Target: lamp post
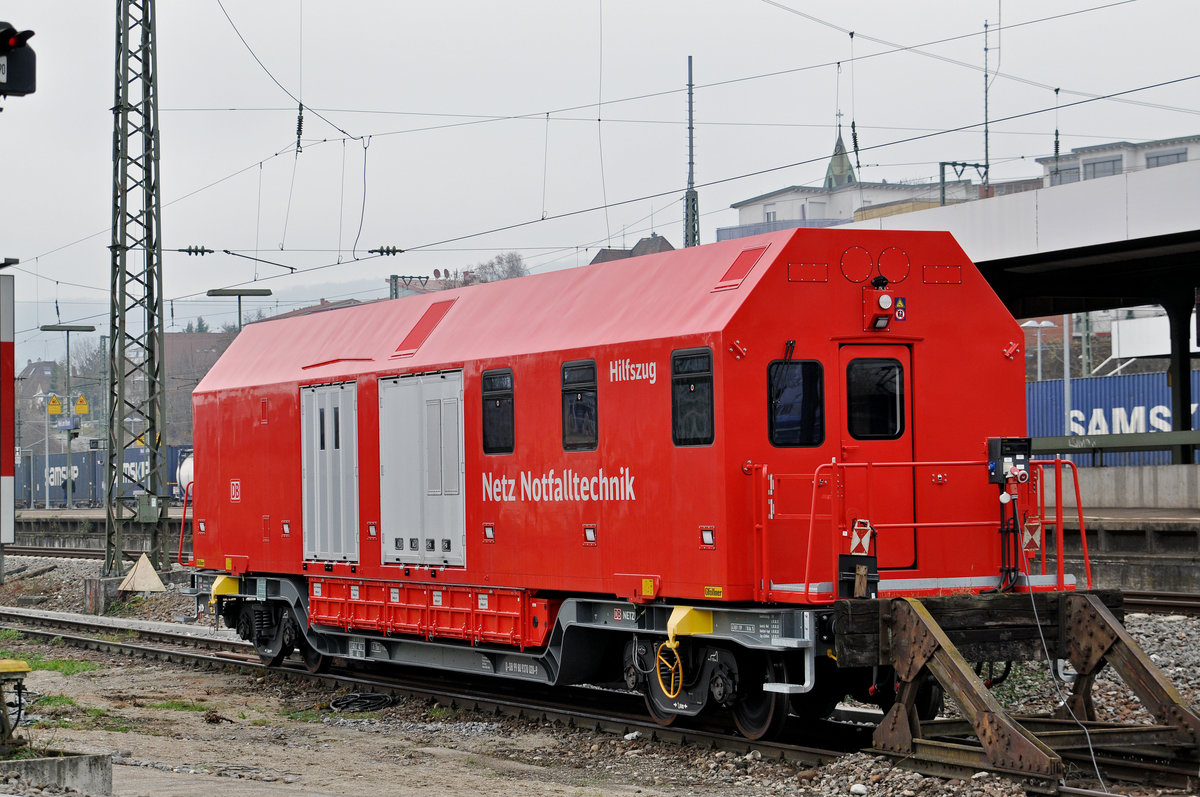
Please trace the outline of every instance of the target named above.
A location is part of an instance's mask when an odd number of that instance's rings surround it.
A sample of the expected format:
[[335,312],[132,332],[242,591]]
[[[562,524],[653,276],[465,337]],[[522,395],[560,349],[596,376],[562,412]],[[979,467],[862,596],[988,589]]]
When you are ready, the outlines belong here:
[[[48,426],[49,408],[44,406],[44,442],[45,446],[44,479],[44,508],[49,510],[50,506],[49,491],[49,470],[50,466],[49,455],[49,433]],[[52,394],[48,394],[40,390],[32,397],[42,403],[46,402]],[[32,490],[32,479],[33,475],[31,470],[30,477]],[[31,506],[32,508],[33,502],[31,497]]]
[[1042,381],[1042,329],[1055,328],[1057,325],[1050,321],[1046,320],[1039,321],[1031,320],[1023,322],[1020,326],[1023,328],[1036,330],[1037,364],[1037,381]]
[[242,296],[268,296],[272,295],[271,289],[259,288],[225,288],[223,289],[211,289],[207,291],[206,295],[212,297],[228,297],[233,296],[237,297],[238,313],[238,326],[239,332],[242,328]]
[[[71,393],[70,332],[95,332],[95,325],[59,324],[47,324],[40,327],[41,331],[46,332],[61,331],[66,333],[66,398],[68,421],[66,432],[66,504],[69,511],[72,507],[72,484],[73,480],[72,467],[71,437],[74,421],[74,405]],[[47,490],[47,509],[49,497]]]

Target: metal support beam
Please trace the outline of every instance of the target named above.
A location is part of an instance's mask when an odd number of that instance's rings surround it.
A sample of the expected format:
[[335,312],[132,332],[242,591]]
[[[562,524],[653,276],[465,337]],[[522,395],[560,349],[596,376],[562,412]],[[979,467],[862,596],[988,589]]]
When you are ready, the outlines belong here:
[[[156,18],[154,0],[117,0],[111,259],[111,298],[108,381],[108,458],[106,488],[106,534],[104,575],[122,574],[124,528],[134,519],[153,525],[148,554],[155,568],[165,568],[166,508],[165,378],[163,358],[162,263],[160,232],[159,139],[156,52]],[[128,467],[135,447],[144,449],[145,467]]]
[[998,770],[1053,779],[1061,778],[1064,770],[1061,758],[1035,736],[1013,720],[984,684],[922,603],[917,599],[893,600],[893,665],[900,685],[895,702],[874,733],[874,745],[879,750],[909,755],[951,756],[955,751],[935,742],[922,742],[922,729],[914,707],[921,671],[927,667],[954,700],[970,723],[992,765]]
[[[1190,375],[1191,370],[1190,327],[1191,316],[1194,306],[1194,292],[1188,292],[1187,298],[1176,295],[1173,300],[1163,304],[1168,314],[1170,328],[1171,354],[1168,375],[1172,406],[1172,430],[1177,431],[1191,431],[1192,399]],[[1192,464],[1195,448],[1190,445],[1181,445],[1172,448],[1172,464]]]

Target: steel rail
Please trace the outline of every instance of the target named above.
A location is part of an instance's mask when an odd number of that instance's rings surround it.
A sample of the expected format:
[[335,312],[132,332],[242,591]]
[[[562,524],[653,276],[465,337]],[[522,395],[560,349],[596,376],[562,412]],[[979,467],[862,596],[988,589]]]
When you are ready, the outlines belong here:
[[5,545],[4,552],[7,556],[14,557],[96,559],[104,559],[104,552],[103,548],[81,548]]
[[[756,751],[764,758],[817,766],[869,745],[871,723],[878,721],[878,713],[837,710],[838,722],[791,719],[786,732],[828,745],[840,732],[842,741],[838,748],[805,746],[794,743],[751,741],[721,729],[678,725],[663,727],[645,717],[640,694],[591,687],[535,688],[532,695],[528,683],[486,681],[484,687],[455,676],[452,685],[443,674],[414,669],[390,675],[367,673],[350,666],[314,675],[292,660],[272,671],[285,678],[432,701],[447,707],[491,715],[531,719],[614,734],[640,733],[644,739],[744,754]],[[13,607],[0,607],[0,628],[10,628],[24,634],[92,650],[201,667],[235,669],[262,673],[266,668],[247,642],[196,635],[185,627],[178,631],[102,625],[86,615],[51,617]],[[1120,778],[1187,788],[1188,772],[1152,756],[1139,762],[1137,748],[1119,749],[1097,751],[1103,772]],[[895,766],[938,777],[968,778],[987,766],[947,762],[919,762],[904,756],[889,755]],[[1084,795],[1093,794],[1086,788],[998,772],[1020,780],[1030,793]],[[1082,760],[1078,760],[1084,778],[1090,775]]]
[[1200,613],[1200,594],[1194,593],[1147,591],[1131,591],[1123,591],[1124,605],[1127,610],[1131,609],[1150,612],[1172,612],[1186,614],[1193,614]]

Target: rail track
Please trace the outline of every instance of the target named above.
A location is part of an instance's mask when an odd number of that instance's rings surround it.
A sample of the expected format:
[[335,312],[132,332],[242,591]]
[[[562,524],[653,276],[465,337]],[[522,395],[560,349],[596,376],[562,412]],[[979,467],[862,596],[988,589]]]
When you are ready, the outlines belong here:
[[[6,556],[33,557],[90,559],[103,560],[105,553],[103,549],[89,548],[76,548],[45,546],[26,546],[8,545],[3,547]],[[127,552],[127,556],[132,554]]]
[[[520,717],[615,734],[640,733],[643,737],[676,744],[723,750],[742,755],[756,750],[761,756],[815,767],[848,752],[868,748],[878,713],[841,708],[831,720],[815,721],[792,717],[784,735],[790,742],[750,742],[720,724],[663,727],[646,719],[642,697],[620,690],[596,688],[530,689],[529,685],[486,680],[474,681],[415,669],[380,674],[356,666],[344,666],[319,675],[310,674],[297,659],[274,671],[288,678],[324,683],[332,690],[370,691],[410,697],[494,716]],[[14,629],[31,638],[40,638],[92,650],[191,666],[262,672],[264,668],[251,646],[229,635],[213,635],[185,625],[131,622],[10,607],[0,607],[0,628]],[[1146,755],[1145,751],[1110,749],[1097,752],[1097,761],[1106,776],[1176,788],[1194,788],[1198,778],[1195,756],[1172,760]],[[1090,778],[1094,770],[1089,754],[1067,754],[1077,769],[1068,783],[1025,781],[1030,793],[1093,795],[1077,778]],[[932,768],[894,757],[895,765],[938,776],[970,778],[979,768],[948,763]]]
[[1142,591],[1123,591],[1125,609],[1129,610],[1161,613],[1165,612],[1191,615],[1200,614],[1200,594],[1191,593]]

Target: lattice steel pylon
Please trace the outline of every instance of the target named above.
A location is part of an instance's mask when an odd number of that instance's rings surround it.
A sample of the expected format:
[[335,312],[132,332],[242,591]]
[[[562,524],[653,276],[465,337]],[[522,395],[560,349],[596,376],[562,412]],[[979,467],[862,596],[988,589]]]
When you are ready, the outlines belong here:
[[688,176],[684,207],[684,247],[699,246],[699,222],[698,195],[694,186],[694,136],[693,113],[693,100],[692,57],[688,56]]
[[[160,230],[159,139],[154,0],[117,0],[115,101],[114,106],[110,337],[109,344],[108,460],[106,486],[106,541],[104,575],[122,574],[124,533],[131,522],[138,522],[150,531],[149,556],[156,569],[165,567],[165,541],[167,530],[165,460],[165,377],[163,360],[162,267]],[[133,448],[145,446],[144,465],[131,456]]]

